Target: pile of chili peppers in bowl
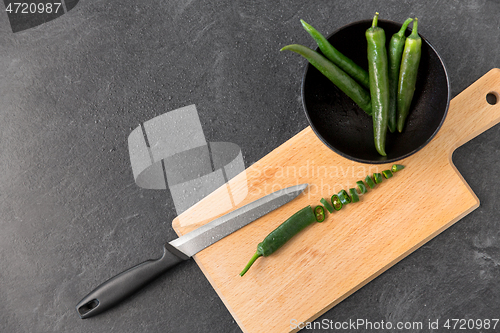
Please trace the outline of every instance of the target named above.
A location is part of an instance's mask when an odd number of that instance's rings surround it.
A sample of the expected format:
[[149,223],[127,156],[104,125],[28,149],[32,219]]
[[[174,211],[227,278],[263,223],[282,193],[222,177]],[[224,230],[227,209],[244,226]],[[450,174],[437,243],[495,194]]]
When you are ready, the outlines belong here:
[[308,60],[302,82],[302,101],[307,118],[315,134],[331,149],[341,155],[355,161],[367,163],[385,163],[397,161],[415,153],[425,146],[437,133],[445,119],[449,105],[450,95],[449,79],[443,61],[432,45],[418,33],[419,18],[408,18],[402,24],[380,19],[377,12],[373,19],[355,22],[343,27],[326,37],[305,21],[301,20],[302,26],[313,38],[317,45],[315,50],[299,44],[288,45],[282,48],[299,54]]

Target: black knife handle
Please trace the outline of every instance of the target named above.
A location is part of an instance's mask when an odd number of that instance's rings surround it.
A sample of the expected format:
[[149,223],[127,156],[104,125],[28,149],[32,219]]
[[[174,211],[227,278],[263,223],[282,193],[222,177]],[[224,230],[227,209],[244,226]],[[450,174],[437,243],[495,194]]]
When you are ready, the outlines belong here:
[[113,277],[100,285],[86,296],[77,304],[76,309],[81,319],[85,319],[96,315],[110,308],[139,290],[144,286],[158,277],[169,268],[189,258],[181,252],[167,243],[165,246],[164,253],[161,258],[153,260],[148,260],[133,267]]

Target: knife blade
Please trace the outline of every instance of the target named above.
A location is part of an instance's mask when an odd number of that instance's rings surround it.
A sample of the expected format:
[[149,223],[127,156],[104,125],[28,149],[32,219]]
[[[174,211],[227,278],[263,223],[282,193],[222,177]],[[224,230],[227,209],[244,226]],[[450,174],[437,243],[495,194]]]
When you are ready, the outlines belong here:
[[100,285],[81,300],[75,307],[81,319],[89,318],[107,310],[134,293],[176,264],[188,259],[193,255],[248,224],[289,202],[305,190],[308,184],[299,184],[271,193],[220,217],[164,245],[164,252],[161,258],[148,260],[133,267],[113,277]]

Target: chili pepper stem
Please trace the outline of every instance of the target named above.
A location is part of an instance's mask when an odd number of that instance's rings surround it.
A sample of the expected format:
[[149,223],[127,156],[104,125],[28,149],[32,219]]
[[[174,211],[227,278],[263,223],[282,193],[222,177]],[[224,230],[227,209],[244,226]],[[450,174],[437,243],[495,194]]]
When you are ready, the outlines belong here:
[[376,28],[378,23],[378,18],[379,14],[380,13],[376,12],[372,22],[372,28]]
[[407,29],[409,25],[413,20],[412,18],[407,18],[409,19],[406,19],[401,28],[397,34],[401,36],[404,36],[404,34]]
[[412,32],[411,32],[410,36],[415,37],[413,38],[418,38],[418,34],[417,30],[418,26],[418,18],[415,18],[413,22]]
[[257,251],[252,257],[241,273],[238,275],[243,276],[245,274],[257,259],[263,255]]

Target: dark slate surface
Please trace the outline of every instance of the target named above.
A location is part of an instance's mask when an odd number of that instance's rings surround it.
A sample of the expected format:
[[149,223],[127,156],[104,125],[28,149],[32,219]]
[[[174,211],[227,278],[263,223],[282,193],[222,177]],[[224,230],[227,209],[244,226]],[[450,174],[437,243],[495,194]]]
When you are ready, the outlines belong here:
[[[376,10],[385,18],[400,22],[409,16],[420,18],[419,31],[438,49],[448,68],[453,97],[492,68],[500,66],[500,2],[496,0],[453,1],[293,1],[100,1],[80,1],[68,14],[29,30],[12,33],[6,13],[0,14],[0,310],[0,332],[241,332],[239,327],[193,260],[183,263],[127,301],[101,316],[81,321],[74,308],[77,302],[99,283],[133,264],[162,255],[162,244],[176,236],[170,225],[176,215],[171,197],[164,191],[142,190],[135,185],[129,163],[127,136],[140,122],[185,105],[196,103],[207,140],[234,142],[241,147],[247,167],[307,126],[300,99],[300,81],[305,63],[298,55],[279,53],[280,47],[293,42],[313,46],[310,37],[301,28],[299,18],[304,19],[326,34],[352,21],[370,18]],[[498,203],[500,182],[500,127],[496,126],[457,150],[452,159],[481,201],[482,206],[316,320],[391,322],[417,321],[425,324],[421,332],[447,332],[427,329],[428,320],[499,318],[500,308],[500,228]],[[327,331],[319,328],[303,332]],[[347,328],[343,332],[362,332]]]

